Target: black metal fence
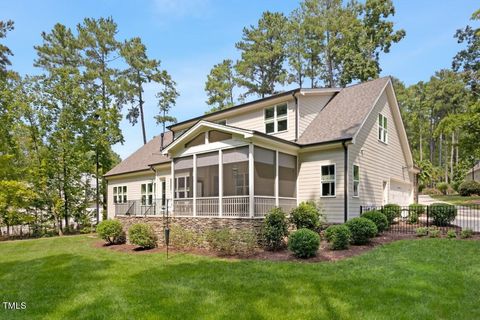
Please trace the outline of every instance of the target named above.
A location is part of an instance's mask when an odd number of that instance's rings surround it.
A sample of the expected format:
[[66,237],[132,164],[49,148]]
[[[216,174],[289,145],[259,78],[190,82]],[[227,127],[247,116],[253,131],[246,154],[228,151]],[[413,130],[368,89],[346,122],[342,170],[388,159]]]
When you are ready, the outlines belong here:
[[388,232],[411,234],[416,233],[418,228],[434,228],[439,229],[442,233],[446,233],[449,229],[459,232],[468,228],[474,232],[480,232],[480,204],[475,204],[458,206],[446,204],[434,204],[429,206],[423,205],[412,205],[405,207],[389,205],[379,207],[371,206],[360,206],[360,214],[362,215],[369,211],[375,210],[380,211],[385,214],[390,221]]

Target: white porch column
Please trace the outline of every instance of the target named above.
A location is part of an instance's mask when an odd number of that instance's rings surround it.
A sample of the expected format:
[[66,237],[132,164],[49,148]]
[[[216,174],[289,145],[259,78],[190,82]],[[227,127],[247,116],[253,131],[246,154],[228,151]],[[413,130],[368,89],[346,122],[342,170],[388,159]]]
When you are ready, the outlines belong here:
[[172,158],[171,165],[171,177],[170,181],[171,199],[169,204],[167,199],[167,211],[169,206],[170,206],[171,213],[172,217],[175,213],[174,210],[175,209],[174,205],[175,193],[175,185],[174,166],[174,161]]
[[255,204],[254,201],[254,146],[251,142],[249,145],[249,198],[249,209],[250,217],[254,217]]
[[196,204],[196,197],[197,189],[196,191],[197,183],[197,156],[195,153],[193,156],[193,176],[192,180],[193,198],[193,215],[195,218],[197,209]]
[[219,175],[218,180],[219,178],[219,192],[218,196],[219,202],[219,217],[222,217],[223,215],[223,161],[222,163],[223,157],[223,153],[221,149],[220,149],[218,155],[219,157],[218,161]]
[[275,198],[275,206],[278,207],[279,207],[279,154],[278,150],[275,150],[275,186],[274,190]]

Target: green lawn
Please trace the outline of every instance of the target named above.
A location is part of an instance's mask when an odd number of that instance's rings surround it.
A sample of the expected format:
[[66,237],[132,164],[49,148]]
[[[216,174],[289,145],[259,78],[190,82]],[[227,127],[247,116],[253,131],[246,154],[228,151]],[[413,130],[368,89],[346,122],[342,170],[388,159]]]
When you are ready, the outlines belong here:
[[28,309],[15,311],[0,310],[0,319],[189,319],[415,319],[480,319],[480,245],[479,241],[438,239],[404,240],[380,247],[361,256],[337,262],[314,263],[249,261],[219,259],[176,253],[167,262],[164,254],[129,254],[93,247],[94,239],[84,236],[67,237],[0,243],[0,293],[3,301],[25,301]]
[[456,205],[464,205],[479,204],[480,206],[480,196],[477,196],[463,197],[459,195],[431,195],[431,197],[437,200],[447,202]]

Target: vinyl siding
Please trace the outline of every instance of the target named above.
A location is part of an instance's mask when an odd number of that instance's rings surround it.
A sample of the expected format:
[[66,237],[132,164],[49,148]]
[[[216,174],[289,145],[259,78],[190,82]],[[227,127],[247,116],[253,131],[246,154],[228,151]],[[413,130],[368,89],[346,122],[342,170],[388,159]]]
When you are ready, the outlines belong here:
[[[335,148],[337,149],[310,152],[300,154],[299,159],[298,188],[298,202],[312,200],[320,202],[329,223],[342,223],[344,220],[344,190],[343,186],[344,178],[344,152],[343,148]],[[336,197],[321,197],[321,165],[336,164]]]
[[304,96],[300,95],[298,98],[299,108],[299,138],[305,130],[315,118],[321,110],[322,110],[334,94],[330,94],[328,95],[309,95]]
[[[359,213],[360,205],[368,205],[381,206],[383,202],[383,180],[388,182],[393,179],[413,185],[413,176],[407,169],[407,162],[405,156],[405,152],[410,152],[407,150],[403,150],[400,142],[399,131],[394,121],[391,108],[388,102],[387,93],[384,91],[377,102],[373,110],[358,133],[355,144],[349,146],[348,189],[349,187],[349,217],[357,216]],[[388,145],[378,140],[378,116],[380,113],[387,117],[388,135]],[[360,170],[359,198],[353,197],[353,164],[358,165]]]
[[[273,104],[264,108],[260,108],[257,110],[232,117],[226,119],[228,125],[245,129],[251,130],[255,130],[260,132],[265,133],[264,109],[273,106],[277,104]],[[272,135],[286,140],[293,141],[295,138],[295,103],[293,99],[287,102],[287,126],[288,130],[284,132],[273,134]]]

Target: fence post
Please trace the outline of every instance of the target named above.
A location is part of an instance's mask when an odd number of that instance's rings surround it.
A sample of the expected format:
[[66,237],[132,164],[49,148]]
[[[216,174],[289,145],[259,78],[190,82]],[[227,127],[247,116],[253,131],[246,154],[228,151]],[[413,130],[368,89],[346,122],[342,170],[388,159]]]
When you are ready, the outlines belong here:
[[427,222],[426,225],[427,223],[427,229],[429,226],[429,215],[430,207],[431,206],[427,205],[427,209],[426,214],[427,218]]

